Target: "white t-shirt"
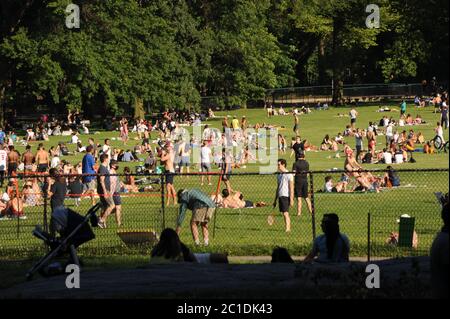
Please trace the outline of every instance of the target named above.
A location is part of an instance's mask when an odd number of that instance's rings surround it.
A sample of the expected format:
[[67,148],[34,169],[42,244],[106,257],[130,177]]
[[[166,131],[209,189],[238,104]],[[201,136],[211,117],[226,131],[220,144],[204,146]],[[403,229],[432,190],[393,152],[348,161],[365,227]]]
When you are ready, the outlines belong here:
[[60,164],[60,158],[58,156],[54,156],[51,160],[51,168],[55,168],[59,166],[58,165]]
[[332,192],[333,184],[331,180],[325,183],[325,192]]
[[389,152],[384,152],[383,155],[383,159],[384,157],[385,164],[392,164],[392,154]]
[[403,163],[403,154],[395,154],[395,161],[397,164],[402,163]]
[[[278,197],[290,197],[290,181],[291,183],[294,179],[294,174],[281,174],[277,176],[278,180]],[[291,195],[294,196],[294,194]]]
[[77,144],[79,140],[79,139],[77,135],[72,135],[71,139],[71,143],[73,144]]
[[393,135],[393,127],[392,125],[388,125],[386,128],[386,136],[392,137]]
[[357,115],[357,111],[353,109],[350,111],[350,115],[351,119],[356,119]]
[[201,151],[201,163],[205,163],[209,164],[211,162],[210,159],[211,154],[211,150],[210,148],[206,146],[202,146]]
[[111,146],[104,144],[102,147],[102,149],[103,153],[109,154],[108,155],[109,159],[111,159]]
[[0,171],[4,171],[6,170],[7,156],[7,152],[4,150],[0,150]]

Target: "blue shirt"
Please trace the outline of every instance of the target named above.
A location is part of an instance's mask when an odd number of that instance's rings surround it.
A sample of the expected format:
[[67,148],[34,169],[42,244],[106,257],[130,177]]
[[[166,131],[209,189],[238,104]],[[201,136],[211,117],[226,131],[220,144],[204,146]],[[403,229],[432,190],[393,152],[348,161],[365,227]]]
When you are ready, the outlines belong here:
[[215,204],[207,194],[198,189],[190,189],[183,192],[177,202],[180,204],[179,212],[179,216],[176,224],[180,227],[185,217],[186,211],[188,209],[193,210],[205,207],[210,208],[214,208]]
[[[93,156],[89,153],[83,157],[82,164],[82,173],[85,174],[96,174],[96,171],[94,170],[95,160]],[[82,179],[83,183],[88,183],[95,179],[97,177],[93,176],[83,176]]]
[[2,131],[0,131],[0,144],[3,143],[6,136],[4,132]]
[[133,157],[131,153],[130,152],[126,152],[123,154],[122,161],[127,162],[129,162],[133,160]]

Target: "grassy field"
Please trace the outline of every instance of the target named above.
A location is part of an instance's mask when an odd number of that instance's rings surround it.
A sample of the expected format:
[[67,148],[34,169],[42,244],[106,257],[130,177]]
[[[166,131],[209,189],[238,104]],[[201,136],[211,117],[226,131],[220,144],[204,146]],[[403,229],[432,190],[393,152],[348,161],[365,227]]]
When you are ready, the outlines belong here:
[[[372,255],[389,256],[419,254],[427,253],[433,238],[441,226],[439,207],[432,192],[448,192],[448,154],[442,153],[431,155],[415,153],[416,163],[399,164],[398,169],[446,168],[445,172],[411,173],[400,173],[402,187],[383,191],[379,193],[329,194],[315,193],[317,234],[321,234],[320,225],[321,216],[327,212],[337,212],[341,220],[341,230],[349,236],[352,245],[351,256],[364,256],[367,252],[367,214],[371,213],[371,227]],[[291,208],[292,232],[286,235],[281,215],[276,211],[275,225],[269,226],[265,220],[272,211],[270,207],[242,210],[218,209],[214,220],[210,225],[211,247],[192,248],[197,251],[222,251],[234,255],[268,255],[275,245],[288,247],[292,255],[304,255],[310,248],[312,237],[312,218],[304,208],[302,217],[295,216],[295,208]],[[152,229],[159,231],[163,227],[174,227],[177,214],[177,206],[165,208],[164,219],[161,210],[161,199],[158,193],[140,193],[123,196],[123,230],[143,230]],[[38,254],[42,252],[39,240],[32,237],[31,232],[35,224],[43,224],[43,207],[35,207],[26,209],[28,220],[0,221],[0,249],[2,258],[12,259],[31,254]],[[349,117],[339,117],[337,113],[348,114],[349,108],[332,108],[326,111],[314,111],[310,114],[300,116],[300,135],[318,147],[326,133],[333,136],[344,130],[349,121]],[[96,239],[84,245],[81,251],[94,253],[100,255],[148,254],[149,247],[134,249],[126,248],[116,234],[117,229],[113,216],[110,216],[107,229],[96,229]],[[242,191],[248,200],[272,203],[277,182],[273,175],[231,177],[233,189]],[[383,244],[391,231],[398,231],[396,220],[402,214],[408,214],[416,218],[416,230],[419,236],[419,250],[400,250]],[[292,136],[293,116],[279,116],[268,119],[264,110],[252,110],[216,112],[217,119],[206,121],[210,126],[220,128],[222,116],[246,116],[251,125],[264,122],[273,125],[277,125],[289,141]],[[335,158],[333,152],[308,152],[306,156],[312,170],[329,170],[333,168],[343,168],[344,158]],[[440,115],[433,113],[431,108],[416,110],[409,104],[407,113],[420,114],[428,124],[411,127],[417,132],[422,132],[426,140],[434,137],[434,127]],[[359,116],[356,127],[367,128],[369,120],[378,123],[384,113],[398,120],[399,112],[377,113],[378,106],[358,107]],[[213,177],[213,186],[200,186],[198,176],[185,177],[175,177],[175,188],[198,187],[209,193],[215,192],[218,177]],[[96,132],[92,128],[93,134],[80,136],[84,145],[90,136],[100,143],[105,137],[118,139],[118,132]],[[182,240],[188,244],[192,243],[188,224],[190,213],[188,213],[181,236]],[[325,173],[314,175],[314,191],[323,188]],[[50,142],[44,143],[47,149],[61,141],[69,142],[69,137],[51,137]],[[254,163],[233,172],[257,172],[259,166]],[[73,163],[81,161],[82,153],[62,158]],[[77,211],[84,214],[89,206],[89,200],[83,200]],[[384,165],[371,164],[363,166],[368,169],[385,169]],[[384,147],[384,135],[377,139],[377,149]],[[124,148],[120,141],[112,140],[113,147]],[[294,161],[288,154],[280,157],[288,158],[288,168]],[[140,141],[132,140],[128,143],[130,148]],[[66,200],[67,206],[73,208],[73,201]],[[354,138],[349,138],[349,144],[354,148]],[[17,145],[17,149],[22,153],[25,147]],[[33,142],[33,151],[39,142]],[[126,164],[121,162],[120,172]],[[69,145],[70,150],[74,149],[74,145]]]

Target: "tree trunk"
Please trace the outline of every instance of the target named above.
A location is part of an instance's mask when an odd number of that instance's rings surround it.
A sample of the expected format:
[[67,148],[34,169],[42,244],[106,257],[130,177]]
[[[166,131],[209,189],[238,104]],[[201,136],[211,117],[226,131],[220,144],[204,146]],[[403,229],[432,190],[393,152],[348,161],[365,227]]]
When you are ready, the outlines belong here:
[[322,36],[319,41],[318,48],[318,73],[319,85],[326,85],[325,63],[325,40]]
[[339,42],[339,32],[342,26],[342,22],[338,17],[334,17],[333,20],[333,35],[332,33],[333,39],[332,55],[333,73],[333,91],[332,104],[338,106],[343,105],[344,100],[343,99],[342,61],[341,52]]

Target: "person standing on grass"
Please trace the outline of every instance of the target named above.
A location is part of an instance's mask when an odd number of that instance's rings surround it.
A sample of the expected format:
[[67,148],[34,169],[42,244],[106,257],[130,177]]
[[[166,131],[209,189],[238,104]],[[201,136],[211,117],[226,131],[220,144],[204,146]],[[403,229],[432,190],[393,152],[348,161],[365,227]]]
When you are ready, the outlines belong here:
[[407,105],[405,100],[402,100],[402,101],[400,105],[400,114],[401,116],[405,114],[406,112]]
[[174,181],[175,171],[174,167],[175,153],[172,145],[168,142],[164,148],[163,147],[161,158],[161,162],[164,163],[166,178],[167,200],[167,206],[171,205],[170,204],[170,200],[172,197],[173,205],[176,205],[176,192],[174,186]]
[[277,175],[277,187],[273,208],[275,208],[277,204],[277,199],[279,206],[279,210],[282,214],[284,219],[285,225],[285,231],[290,233],[291,227],[289,212],[289,208],[293,207],[294,201],[294,178],[293,174],[285,174],[289,171],[286,169],[287,164],[285,159],[278,159],[278,172],[282,174]]
[[4,181],[5,173],[7,170],[7,157],[8,155],[4,148],[3,144],[0,144],[0,187],[3,187]]
[[294,124],[293,131],[296,136],[300,135],[299,134],[299,121],[298,117],[296,113],[293,113],[294,117]]
[[442,143],[445,143],[445,141],[443,133],[443,128],[440,122],[437,122],[436,125],[437,125],[435,129],[435,131],[436,135],[440,137],[442,141]]
[[10,146],[9,148],[9,152],[7,156],[7,166],[8,176],[10,177],[14,174],[16,173],[20,159],[20,157],[19,153],[15,150],[14,146]]
[[445,129],[447,129],[449,124],[448,112],[448,108],[447,101],[444,97],[441,108],[441,126],[445,127]]
[[121,198],[120,194],[121,188],[121,182],[119,176],[117,175],[118,173],[119,166],[117,161],[111,159],[110,164],[110,171],[111,177],[110,175],[111,183],[111,190],[113,193],[114,208],[112,212],[113,213],[115,214],[115,217],[117,225],[119,228],[122,224],[121,213]]
[[108,155],[104,152],[100,157],[101,164],[98,171],[97,180],[97,192],[100,197],[100,201],[102,205],[102,212],[99,219],[98,226],[101,228],[106,228],[106,222],[107,218],[111,213],[115,207],[113,197],[113,193],[114,193],[111,189],[111,180],[109,168],[108,169],[109,164]]
[[108,165],[109,163],[109,162],[112,158],[112,148],[110,144],[110,139],[108,138],[104,140],[104,145],[102,147],[102,153],[107,155],[108,157]]
[[[208,145],[208,141],[203,141],[200,154],[200,160],[201,172],[203,173],[207,173],[208,175],[207,174],[208,185],[212,185],[211,182],[211,175],[209,174],[211,171],[211,162],[212,152]],[[201,186],[205,185],[204,184],[204,176],[202,173],[201,178]]]
[[27,145],[26,147],[26,151],[22,154],[22,161],[24,164],[24,170],[27,174],[28,173],[32,172],[33,168],[33,165],[35,161],[35,157],[33,153],[31,151],[31,145]]
[[350,117],[350,122],[351,122],[350,124],[352,129],[356,128],[355,127],[356,120],[358,115],[358,113],[355,109],[354,106],[350,111],[349,113]]
[[297,161],[293,164],[292,171],[296,173],[295,176],[295,190],[294,192],[297,199],[297,216],[301,216],[302,210],[302,199],[304,199],[307,205],[308,210],[312,215],[312,209],[311,202],[309,197],[308,188],[308,173],[304,173],[309,171],[309,163],[305,159],[305,152],[300,152]]
[[38,147],[38,150],[35,157],[35,161],[37,165],[37,172],[40,173],[46,173],[49,168],[50,161],[49,157],[49,154],[45,149],[42,143],[40,143]]
[[182,224],[184,220],[187,208],[192,211],[192,216],[190,224],[193,238],[196,245],[200,245],[198,230],[198,226],[201,225],[205,247],[209,245],[209,237],[208,224],[214,214],[215,205],[209,196],[203,192],[197,189],[180,189],[177,194],[178,202],[180,204],[178,220],[177,221],[176,233],[180,235]]
[[95,205],[95,200],[94,196],[97,185],[96,184],[96,171],[94,167],[95,165],[94,152],[94,148],[91,144],[86,147],[86,153],[82,160],[82,181],[84,190],[84,194],[91,196],[92,207]]
[[52,212],[59,208],[64,206],[65,197],[67,192],[67,187],[65,177],[60,175],[60,173],[57,168],[51,168],[49,172],[49,176],[51,177],[48,187],[49,187],[47,193],[50,198],[50,201]]

